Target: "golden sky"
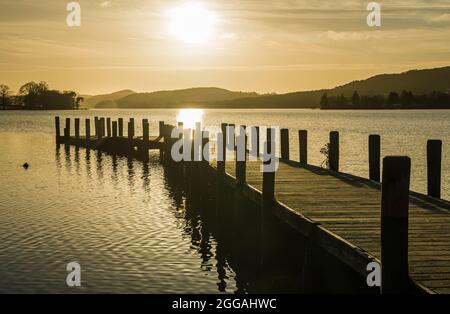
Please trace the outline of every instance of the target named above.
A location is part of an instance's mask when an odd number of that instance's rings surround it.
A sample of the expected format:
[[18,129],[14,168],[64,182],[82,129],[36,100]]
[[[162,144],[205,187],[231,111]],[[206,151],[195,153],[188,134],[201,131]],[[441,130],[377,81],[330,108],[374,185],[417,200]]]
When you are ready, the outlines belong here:
[[95,94],[111,92],[127,88],[137,91],[150,91],[205,86],[215,86],[234,90],[266,92],[284,92],[332,87],[352,80],[365,78],[375,74],[397,72],[415,68],[424,68],[450,65],[450,0],[397,0],[381,1],[382,27],[370,28],[366,22],[368,1],[362,0],[206,0],[202,1],[154,0],[80,0],[81,12],[81,27],[68,27],[66,5],[71,1],[57,0],[0,0],[0,81],[16,91],[24,82],[45,80],[55,89],[71,89],[83,94]]

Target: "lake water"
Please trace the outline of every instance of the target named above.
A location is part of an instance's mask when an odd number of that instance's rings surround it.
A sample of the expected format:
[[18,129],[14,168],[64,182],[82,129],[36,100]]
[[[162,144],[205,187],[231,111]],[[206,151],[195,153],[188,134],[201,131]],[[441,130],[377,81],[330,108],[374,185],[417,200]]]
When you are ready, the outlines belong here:
[[[84,118],[98,116],[136,118],[136,134],[141,135],[140,119],[149,118],[151,134],[158,134],[158,121],[174,124],[180,115],[179,110],[90,110],[92,111],[40,112],[0,111],[0,292],[74,292],[65,286],[66,263],[77,260],[82,266],[82,286],[77,292],[260,292],[259,286],[267,287],[267,282],[255,285],[256,280],[249,269],[244,270],[232,262],[232,254],[223,249],[227,244],[208,229],[201,215],[190,212],[183,194],[178,195],[176,189],[169,183],[156,153],[151,155],[149,164],[79,149],[56,149],[54,137],[54,116]],[[412,190],[426,193],[426,143],[429,138],[443,140],[442,197],[450,200],[450,110],[422,111],[330,111],[308,110],[205,110],[201,118],[205,126],[218,126],[222,122],[250,125],[265,125],[285,127],[291,130],[291,159],[298,159],[298,146],[297,129],[308,129],[309,163],[319,165],[324,161],[319,149],[328,141],[329,130],[340,131],[341,171],[365,177],[368,175],[367,143],[369,134],[381,134],[382,155],[409,155],[412,159]],[[194,119],[197,113],[183,112],[184,120]],[[26,161],[32,166],[26,171],[20,166]],[[283,290],[272,286],[272,293]]]

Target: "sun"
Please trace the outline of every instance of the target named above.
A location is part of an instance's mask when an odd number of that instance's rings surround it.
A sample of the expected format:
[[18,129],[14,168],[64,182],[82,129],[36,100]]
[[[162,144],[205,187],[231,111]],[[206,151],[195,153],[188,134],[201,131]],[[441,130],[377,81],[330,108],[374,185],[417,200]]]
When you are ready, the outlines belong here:
[[170,24],[169,24],[171,34],[177,39],[184,42],[192,44],[202,44],[207,43],[213,33],[216,22],[216,15],[211,11],[205,8],[201,4],[195,3],[187,3],[172,9],[168,12]]

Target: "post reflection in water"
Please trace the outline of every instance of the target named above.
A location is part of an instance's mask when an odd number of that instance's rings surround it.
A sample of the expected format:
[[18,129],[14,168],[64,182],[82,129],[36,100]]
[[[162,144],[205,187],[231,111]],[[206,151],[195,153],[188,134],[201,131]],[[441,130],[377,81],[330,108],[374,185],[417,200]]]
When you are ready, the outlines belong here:
[[[123,249],[117,244],[109,244],[120,257],[120,261],[134,269],[142,270],[138,278],[126,277],[125,281],[135,280],[121,288],[125,292],[135,286],[144,288],[154,281],[146,281],[145,277],[152,278],[155,270],[145,270],[156,268],[158,272],[165,273],[172,286],[194,285],[185,281],[188,273],[203,272],[207,277],[203,279],[197,275],[190,279],[194,281],[212,280],[216,291],[223,292],[250,293],[279,292],[299,292],[299,263],[291,258],[286,258],[286,247],[281,243],[289,243],[284,236],[276,236],[274,242],[279,251],[273,250],[273,257],[263,271],[258,267],[261,255],[259,251],[259,218],[254,207],[244,205],[239,208],[233,208],[234,204],[225,197],[218,203],[215,196],[219,194],[215,183],[207,179],[201,191],[187,189],[183,167],[166,167],[160,164],[157,154],[151,153],[149,161],[144,162],[125,157],[115,156],[99,152],[92,155],[89,150],[81,149],[72,156],[69,150],[65,149],[65,168],[69,171],[74,165],[81,170],[79,163],[84,162],[89,181],[118,186],[124,183],[129,186],[128,195],[135,203],[125,210],[132,216],[134,211],[143,216],[134,217],[130,222],[111,206],[105,203],[112,226],[118,225],[126,229],[128,239],[121,241],[128,244]],[[184,257],[177,255],[171,256],[173,249],[183,245],[183,239],[189,240],[189,246],[182,250]],[[56,148],[56,166],[61,169],[60,150]],[[202,284],[194,291],[201,292],[210,291],[211,287],[207,288]],[[96,280],[92,279],[92,292],[102,291],[101,286],[96,290]],[[96,176],[90,175],[92,163],[96,165]],[[197,260],[196,265],[189,261],[193,253]],[[84,160],[78,157],[82,150],[86,153]],[[139,253],[129,261],[126,255]],[[168,260],[164,263],[160,264],[161,254]],[[112,193],[119,193],[117,189],[107,188]],[[153,292],[173,291],[162,288]],[[120,196],[108,195],[111,201]],[[106,264],[105,268],[114,269],[114,265]],[[138,246],[130,252],[125,251],[133,246]],[[143,226],[139,225],[141,220],[148,221]],[[173,266],[181,263],[182,270]],[[163,195],[167,195],[167,200],[163,201]],[[124,232],[118,228],[116,232]],[[136,169],[142,169],[139,174]],[[136,181],[142,180],[142,185]],[[160,240],[154,238],[163,236]],[[94,210],[101,211],[102,207]],[[157,286],[163,284],[158,281]],[[98,280],[100,286],[102,281]]]

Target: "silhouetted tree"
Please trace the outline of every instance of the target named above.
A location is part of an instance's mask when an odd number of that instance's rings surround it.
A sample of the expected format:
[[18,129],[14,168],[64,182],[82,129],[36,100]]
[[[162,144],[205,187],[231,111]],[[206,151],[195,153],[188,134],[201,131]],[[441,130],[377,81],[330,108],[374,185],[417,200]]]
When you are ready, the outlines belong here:
[[356,107],[360,106],[361,101],[360,98],[359,93],[358,95],[357,91],[354,91],[352,98],[352,105]]
[[10,91],[10,89],[7,85],[1,84],[0,87],[0,95],[2,99],[2,105],[5,110],[6,107],[6,102],[8,98],[8,95]]
[[327,107],[329,104],[328,100],[328,96],[326,92],[322,95],[320,102],[320,107]]
[[25,107],[32,109],[79,109],[79,104],[82,100],[82,96],[77,98],[77,94],[73,91],[67,91],[61,92],[57,90],[49,90],[48,84],[44,82],[37,83],[33,82],[29,82],[21,87],[19,91],[24,103]]
[[387,103],[387,105],[393,105],[400,104],[400,98],[398,94],[399,93],[394,92],[390,92],[388,96]]

